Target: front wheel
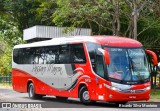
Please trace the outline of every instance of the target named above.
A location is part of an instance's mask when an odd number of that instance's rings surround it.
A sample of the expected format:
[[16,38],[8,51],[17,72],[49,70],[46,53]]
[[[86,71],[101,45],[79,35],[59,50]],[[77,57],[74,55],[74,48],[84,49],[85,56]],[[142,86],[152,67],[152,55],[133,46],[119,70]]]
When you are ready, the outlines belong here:
[[29,98],[34,99],[41,99],[42,97],[43,96],[35,93],[35,92],[33,83],[30,83],[28,88],[28,92]]
[[89,96],[89,92],[87,88],[85,87],[87,86],[83,86],[80,90],[79,93],[79,97],[81,102],[86,105],[91,103],[91,101]]

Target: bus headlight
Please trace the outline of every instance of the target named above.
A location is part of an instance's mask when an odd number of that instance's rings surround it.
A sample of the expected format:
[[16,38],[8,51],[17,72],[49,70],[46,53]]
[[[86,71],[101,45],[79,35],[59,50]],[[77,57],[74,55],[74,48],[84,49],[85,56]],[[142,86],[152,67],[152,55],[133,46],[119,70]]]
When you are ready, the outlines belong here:
[[122,90],[118,88],[113,86],[108,86],[110,85],[105,84],[105,88],[106,87],[114,91],[116,91],[120,92]]
[[145,88],[145,91],[147,91],[151,89],[151,87],[149,86]]
[[119,88],[111,86],[111,88],[110,89],[115,91],[119,91],[117,92],[121,91]]

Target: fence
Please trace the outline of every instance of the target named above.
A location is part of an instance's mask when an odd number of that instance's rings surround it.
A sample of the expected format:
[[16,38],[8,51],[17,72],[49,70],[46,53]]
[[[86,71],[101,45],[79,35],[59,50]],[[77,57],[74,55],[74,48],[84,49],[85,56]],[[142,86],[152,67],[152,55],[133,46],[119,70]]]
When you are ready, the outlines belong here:
[[7,84],[11,84],[12,83],[12,79],[11,78],[13,77],[9,76],[0,76],[0,84],[4,84],[2,83]]

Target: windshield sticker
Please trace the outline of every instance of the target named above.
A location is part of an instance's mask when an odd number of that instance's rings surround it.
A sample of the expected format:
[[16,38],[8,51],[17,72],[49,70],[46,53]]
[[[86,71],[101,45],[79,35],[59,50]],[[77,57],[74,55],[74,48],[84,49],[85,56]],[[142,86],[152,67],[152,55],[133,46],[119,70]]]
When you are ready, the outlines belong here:
[[111,51],[123,51],[123,49],[119,48],[111,48]]

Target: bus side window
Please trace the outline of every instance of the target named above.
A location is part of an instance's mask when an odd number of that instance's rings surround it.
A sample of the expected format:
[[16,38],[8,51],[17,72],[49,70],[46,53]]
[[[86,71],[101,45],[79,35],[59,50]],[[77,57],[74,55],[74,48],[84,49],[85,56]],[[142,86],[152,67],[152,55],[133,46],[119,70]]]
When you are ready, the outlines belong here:
[[34,62],[34,58],[35,48],[28,48],[27,50],[28,56],[26,55],[27,60],[28,62],[26,63],[31,64],[36,64]]
[[24,57],[25,53],[23,48],[19,48],[21,49],[16,49],[18,50],[18,54],[16,62],[19,64],[24,64]]
[[47,59],[46,60],[46,64],[55,64],[56,63],[56,59],[58,55],[58,50],[57,46],[50,46],[52,47],[47,47],[46,52]]
[[87,44],[87,49],[90,57],[90,61],[94,72],[96,72],[96,54],[95,50],[98,50],[96,49],[101,48],[101,45],[93,43],[87,43],[86,46]]
[[18,63],[18,53],[19,49],[14,49],[13,52],[13,61],[16,63]]
[[22,64],[32,64],[33,59],[34,55],[32,54],[34,54],[32,50],[34,48],[26,48],[23,50],[25,50],[24,63]]
[[97,55],[96,58],[96,71],[97,75],[98,75],[104,78],[104,71],[103,60],[103,56],[101,55]]
[[74,63],[86,63],[86,59],[84,51],[83,44],[72,44],[70,47],[71,52],[70,56],[71,54],[71,62]]
[[34,55],[34,59],[32,63],[35,64],[39,64],[40,54],[40,48],[35,48]]
[[59,48],[59,63],[62,64],[66,63],[70,63],[70,59],[69,46],[67,45],[61,45]]

